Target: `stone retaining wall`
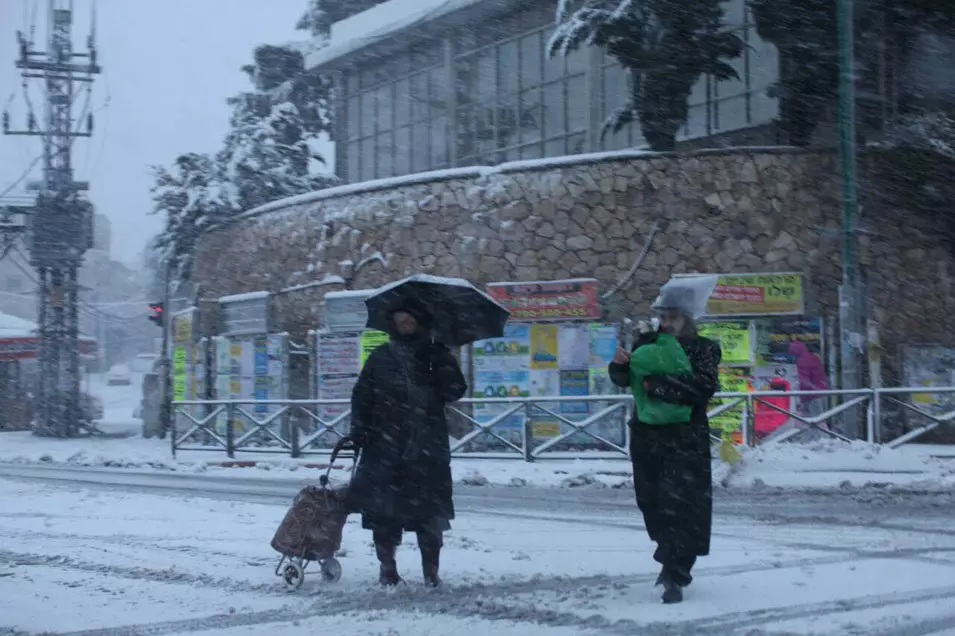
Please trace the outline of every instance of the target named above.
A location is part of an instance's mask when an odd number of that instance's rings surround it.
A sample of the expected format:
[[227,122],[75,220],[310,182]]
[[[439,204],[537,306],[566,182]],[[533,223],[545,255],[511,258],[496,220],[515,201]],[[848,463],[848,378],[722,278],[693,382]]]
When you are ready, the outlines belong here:
[[[340,188],[271,204],[201,238],[195,271],[206,298],[248,291],[294,289],[278,297],[283,327],[298,334],[321,323],[320,300],[327,290],[368,288],[416,272],[465,277],[477,283],[595,276],[606,291],[625,278],[656,221],[660,228],[642,265],[605,304],[607,319],[645,315],[660,285],[674,273],[802,271],[808,279],[809,312],[831,319],[837,315],[837,291],[841,275],[841,185],[836,154],[785,149],[741,149],[674,155],[624,153],[561,159],[558,165],[533,162],[511,164],[492,169],[463,169]],[[880,322],[890,370],[897,346],[903,343],[955,344],[949,325],[955,306],[951,292],[953,253],[949,239],[935,229],[933,221],[868,201],[863,209],[868,230],[859,237],[859,257],[870,284],[874,314]]]

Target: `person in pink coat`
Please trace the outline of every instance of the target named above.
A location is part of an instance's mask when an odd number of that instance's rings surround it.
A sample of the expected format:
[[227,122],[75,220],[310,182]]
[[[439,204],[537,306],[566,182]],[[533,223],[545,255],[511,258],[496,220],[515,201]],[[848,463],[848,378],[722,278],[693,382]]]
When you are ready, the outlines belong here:
[[[829,390],[830,386],[821,358],[810,350],[804,342],[796,341],[790,344],[789,354],[795,356],[799,382],[799,390],[806,391],[818,391]],[[821,396],[803,397],[800,406],[804,415],[817,415],[823,412],[826,402],[826,398]]]

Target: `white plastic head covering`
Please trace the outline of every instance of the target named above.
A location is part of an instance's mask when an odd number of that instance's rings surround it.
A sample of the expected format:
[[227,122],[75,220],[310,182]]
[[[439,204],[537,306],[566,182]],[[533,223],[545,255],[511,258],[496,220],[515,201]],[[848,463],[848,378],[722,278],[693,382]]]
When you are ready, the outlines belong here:
[[651,306],[651,310],[657,313],[669,310],[676,310],[696,320],[705,315],[709,299],[716,287],[719,278],[714,275],[699,275],[671,279],[660,289],[660,294]]

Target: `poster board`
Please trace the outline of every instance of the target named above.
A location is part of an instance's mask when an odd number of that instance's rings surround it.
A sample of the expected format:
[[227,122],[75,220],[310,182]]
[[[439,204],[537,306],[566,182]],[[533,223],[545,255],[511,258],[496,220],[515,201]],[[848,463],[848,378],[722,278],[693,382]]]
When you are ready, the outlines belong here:
[[[721,392],[764,391],[772,390],[770,383],[780,377],[792,392],[800,390],[798,370],[795,357],[790,351],[791,344],[798,341],[806,344],[811,353],[824,358],[821,318],[808,316],[763,316],[758,318],[702,322],[699,326],[700,334],[720,342],[723,359],[721,365]],[[717,433],[738,441],[742,439],[742,426],[753,414],[741,405],[728,410],[711,420],[711,428]],[[714,399],[709,408],[714,409],[723,402]],[[791,406],[799,408],[800,398],[793,398]]]
[[[475,398],[494,397],[530,397],[607,395],[619,393],[610,381],[607,367],[617,346],[617,326],[594,323],[539,324],[515,322],[507,325],[503,337],[476,342],[472,347],[473,372],[472,393]],[[494,428],[495,433],[517,443],[525,427],[529,427],[534,438],[540,440],[553,439],[571,428],[548,412],[533,408],[528,422],[528,412],[523,409],[509,416]],[[540,401],[537,405],[571,421],[581,421],[607,407],[608,403]],[[624,444],[626,423],[621,410],[619,417],[611,416],[587,429],[617,444]],[[513,408],[513,404],[476,404],[474,411],[475,420],[484,424]],[[601,446],[599,442],[584,433],[569,437],[567,443],[578,447]]]
[[[386,333],[373,330],[336,331],[324,330],[315,333],[314,370],[317,399],[350,399],[360,373],[371,353],[379,346],[390,341]],[[325,422],[329,422],[350,410],[349,405],[321,406],[317,415]],[[335,428],[343,434],[347,434],[351,423],[345,420]]]
[[[940,346],[905,346],[901,348],[902,366],[902,382],[904,387],[943,387],[955,385],[955,348]],[[955,394],[936,394],[927,392],[912,394],[909,399],[913,406],[933,415],[939,415],[955,410]],[[914,413],[907,413],[908,423],[925,425],[928,421],[923,417]],[[904,400],[906,396],[898,396]]]
[[[214,338],[215,376],[215,388],[217,400],[282,400],[288,398],[288,334],[261,334]],[[254,404],[241,406],[247,409],[251,406],[251,414],[260,420],[279,410],[281,405]],[[239,416],[234,421],[234,432],[237,437],[248,431],[253,425],[247,418]],[[227,415],[221,413],[216,422],[216,429],[219,434],[225,434]],[[282,422],[281,418],[270,425],[280,435]]]
[[[171,340],[169,344],[170,350],[172,385],[172,398],[174,402],[178,401],[197,400],[201,394],[201,375],[203,371],[201,348],[196,340],[198,332],[198,311],[195,306],[171,314]],[[186,413],[197,419],[202,415],[200,405],[178,408],[175,413],[177,430],[187,430],[193,426]]]
[[[799,316],[805,314],[805,288],[803,275],[796,272],[774,272],[768,273],[718,274],[717,284],[708,302],[706,315],[710,318],[751,317],[763,317],[777,315],[792,315]],[[673,278],[686,278],[700,275],[681,274]]]

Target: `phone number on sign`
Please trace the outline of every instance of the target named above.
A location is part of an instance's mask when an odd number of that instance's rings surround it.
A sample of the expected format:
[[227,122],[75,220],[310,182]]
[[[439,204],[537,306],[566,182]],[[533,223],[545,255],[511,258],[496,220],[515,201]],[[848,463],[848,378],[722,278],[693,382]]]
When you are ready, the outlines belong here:
[[559,308],[525,309],[516,309],[512,310],[512,317],[520,319],[545,318],[563,318],[567,317],[582,318],[592,317],[593,312],[584,307],[561,307]]

